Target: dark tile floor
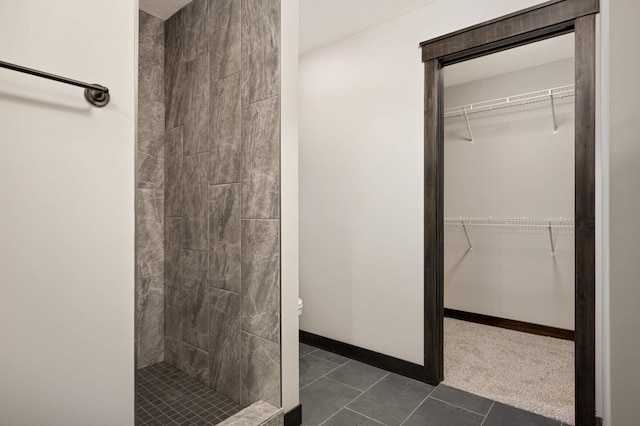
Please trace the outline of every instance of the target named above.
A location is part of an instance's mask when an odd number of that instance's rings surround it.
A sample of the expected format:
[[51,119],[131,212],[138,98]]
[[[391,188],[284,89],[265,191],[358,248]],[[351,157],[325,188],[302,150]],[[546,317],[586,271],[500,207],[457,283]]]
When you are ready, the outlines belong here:
[[440,384],[436,387],[401,376],[310,346],[300,344],[300,400],[302,408],[304,426],[500,426],[561,426],[560,422],[512,407]]
[[228,398],[216,392],[177,369],[164,362],[141,369],[137,372],[136,393],[136,426],[196,425],[201,426],[215,425],[240,411],[242,407]]

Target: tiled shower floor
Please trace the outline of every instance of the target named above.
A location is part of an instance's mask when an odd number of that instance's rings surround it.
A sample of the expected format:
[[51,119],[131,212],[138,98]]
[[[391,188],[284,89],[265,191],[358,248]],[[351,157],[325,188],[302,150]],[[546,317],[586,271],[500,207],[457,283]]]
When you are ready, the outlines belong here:
[[216,392],[177,369],[166,363],[162,362],[137,371],[136,396],[136,426],[196,425],[203,426],[217,424],[239,412],[243,407],[224,396]]

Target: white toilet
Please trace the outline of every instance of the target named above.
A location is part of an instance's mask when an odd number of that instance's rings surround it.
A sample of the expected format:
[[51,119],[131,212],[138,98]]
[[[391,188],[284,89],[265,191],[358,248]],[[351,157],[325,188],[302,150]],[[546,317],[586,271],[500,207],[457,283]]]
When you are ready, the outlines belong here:
[[302,315],[303,303],[302,299],[299,298],[298,301],[298,316],[300,316]]

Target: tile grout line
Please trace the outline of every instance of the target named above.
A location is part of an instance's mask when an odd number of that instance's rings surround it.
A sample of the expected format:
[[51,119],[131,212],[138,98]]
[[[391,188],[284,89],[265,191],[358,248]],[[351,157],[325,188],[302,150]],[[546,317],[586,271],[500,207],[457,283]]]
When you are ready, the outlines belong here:
[[265,98],[254,101],[249,103],[245,105],[243,103],[242,108],[244,109],[261,102],[263,102],[277,97],[280,96],[280,93],[277,93],[277,94],[269,96]]
[[[339,365],[338,365],[333,369],[325,374],[326,375],[321,376],[315,380],[311,382],[303,387],[300,388],[299,391],[306,388],[315,383],[321,379],[326,377],[327,374],[329,374],[334,371],[346,364],[347,363]],[[327,361],[330,362],[332,361]]]
[[312,353],[317,351],[318,350],[317,348],[313,350],[312,351],[305,354],[299,357],[299,358],[303,358],[307,356],[308,355],[312,354]]
[[[341,366],[342,366],[348,363],[349,361],[346,362],[341,364],[325,359],[311,353],[310,353],[305,356],[305,357],[308,356],[312,356],[312,357],[323,361],[328,362],[334,365]],[[326,375],[330,373],[325,373],[322,377],[326,376]]]
[[325,378],[334,382],[348,387],[352,389],[356,390],[360,392],[364,392],[362,390],[349,385],[340,381],[327,376],[322,376]]
[[443,403],[450,405],[468,412],[479,415],[483,417],[485,417],[488,415],[488,411],[486,415],[473,411],[457,405],[441,399],[429,395],[430,398]]
[[[198,413],[193,410],[183,402],[177,402],[185,396],[184,391],[189,392],[192,386],[203,387],[207,386],[189,376],[185,373],[178,370],[181,374],[185,375],[189,383],[185,384],[180,383],[180,379],[173,378],[165,371],[160,370],[156,368],[152,377],[157,379],[161,382],[157,385],[151,382],[150,383],[154,388],[145,387],[154,397],[159,399],[170,411],[163,410],[148,399],[143,397],[150,404],[163,415],[174,421],[176,416],[171,413],[175,412],[181,422],[186,420],[191,421],[198,420],[202,420],[211,424],[205,417],[209,415],[213,415],[219,418],[217,411],[224,411],[219,409],[217,402],[213,403],[213,407]],[[176,390],[180,390],[181,394],[180,398],[173,397],[180,407],[193,414],[193,418],[189,419],[184,416],[167,403],[156,391],[164,391],[160,385],[164,385]],[[211,403],[204,397],[199,394],[195,394],[196,399]],[[192,403],[196,406],[201,406],[191,398],[188,402]],[[225,396],[214,391],[213,392],[224,397]],[[151,415],[154,420],[156,416]],[[176,368],[166,364],[174,369]]]
[[374,419],[356,411],[350,408],[345,406],[343,409],[350,411],[364,417],[377,423],[381,425],[387,426],[387,425],[378,420]]
[[400,423],[400,426],[404,425],[407,420],[418,410],[435,390],[438,387],[436,386],[429,392],[421,402],[417,405],[415,409],[411,411],[407,417]]
[[483,426],[490,413],[494,406],[495,405],[495,401],[493,401],[493,402],[483,421],[480,425],[481,426]]
[[[319,426],[321,426],[324,424],[336,415],[343,409],[348,409],[348,405],[353,402],[357,399],[359,398],[381,381],[392,373],[388,372],[385,375],[369,387],[363,391],[357,396],[351,400],[323,422],[321,422]],[[350,410],[355,412],[356,413],[364,416],[365,415],[356,411],[357,410],[350,409]]]

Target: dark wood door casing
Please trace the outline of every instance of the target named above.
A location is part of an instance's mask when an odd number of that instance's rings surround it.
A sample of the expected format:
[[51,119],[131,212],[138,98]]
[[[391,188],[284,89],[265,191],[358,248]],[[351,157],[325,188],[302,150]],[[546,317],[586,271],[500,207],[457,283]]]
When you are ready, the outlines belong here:
[[444,65],[471,59],[570,32],[575,32],[575,302],[575,415],[576,425],[587,426],[596,425],[595,408],[595,153],[596,27],[595,16],[599,11],[599,0],[554,0],[421,43],[423,61],[425,66],[424,145],[424,328],[424,381],[435,385],[442,381],[444,369],[443,347],[444,285],[444,193],[443,81],[441,72]]

